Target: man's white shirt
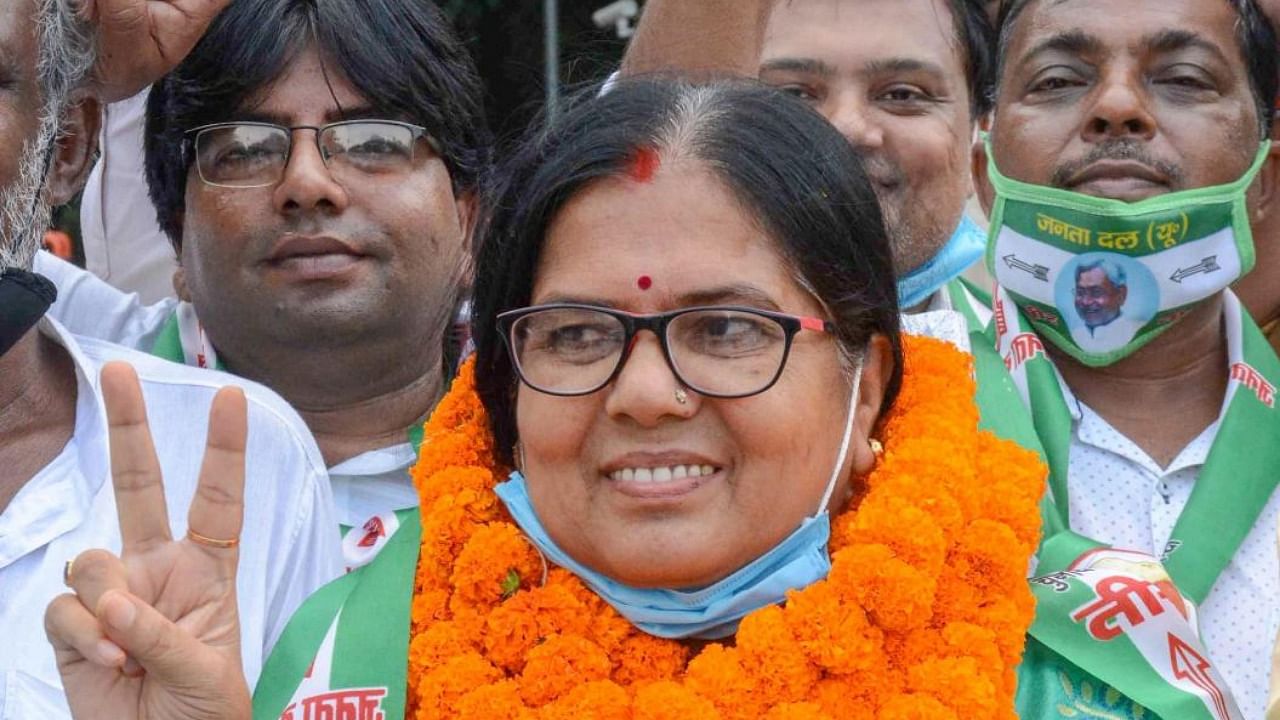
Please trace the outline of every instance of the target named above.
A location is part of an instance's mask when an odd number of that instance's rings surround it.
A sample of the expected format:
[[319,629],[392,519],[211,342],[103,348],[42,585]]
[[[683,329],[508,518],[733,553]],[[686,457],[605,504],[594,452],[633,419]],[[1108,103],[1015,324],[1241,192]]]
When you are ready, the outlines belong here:
[[[1167,468],[1161,468],[1145,452],[1082,402],[1062,383],[1064,397],[1074,420],[1067,481],[1071,529],[1100,542],[1161,556],[1174,527],[1188,501],[1219,430],[1217,420],[1189,444]],[[1272,647],[1280,625],[1280,564],[1276,550],[1277,519],[1280,514],[1280,493],[1274,494],[1200,609],[1200,630],[1213,660],[1226,679],[1246,718],[1262,718],[1267,699]]]
[[87,270],[126,292],[139,292],[148,303],[175,295],[172,280],[177,264],[173,247],[157,223],[154,208],[148,195],[145,175],[144,132],[146,103],[149,93],[147,88],[135,96],[103,107],[99,143],[100,155],[86,182],[80,207],[80,223]]
[[76,419],[72,438],[57,457],[27,482],[0,515],[0,634],[5,648],[0,654],[0,720],[24,720],[69,717],[54,657],[43,628],[44,609],[53,598],[67,591],[62,582],[63,564],[88,548],[103,548],[118,553],[121,544],[111,479],[106,417],[99,384],[101,366],[115,360],[129,362],[138,372],[147,406],[149,423],[165,481],[165,494],[173,537],[182,537],[204,450],[209,410],[215,391],[231,383],[244,388],[248,402],[249,430],[246,464],[245,513],[237,580],[244,669],[251,688],[269,651],[295,609],[311,592],[342,573],[341,556],[324,464],[301,419],[283,400],[261,386],[221,373],[191,369],[99,341],[74,336],[47,318],[40,329],[70,353],[77,375]]
[[[901,328],[903,333],[931,337],[937,339],[948,341],[967,354],[972,354],[968,323],[963,313],[954,307],[948,288],[945,286],[931,296],[923,311],[916,313],[902,313],[901,318]],[[965,297],[970,306],[984,323],[990,312],[964,287]]]
[[397,445],[365,453],[330,468],[329,473],[339,523],[346,527],[358,527],[373,516],[392,510],[416,507],[419,501],[409,473],[417,458],[413,446],[408,443]]
[[1145,323],[1139,323],[1121,314],[1105,325],[1097,326],[1091,330],[1084,324],[1078,325],[1071,330],[1072,339],[1086,352],[1097,352],[1104,353],[1122,348],[1130,342]]

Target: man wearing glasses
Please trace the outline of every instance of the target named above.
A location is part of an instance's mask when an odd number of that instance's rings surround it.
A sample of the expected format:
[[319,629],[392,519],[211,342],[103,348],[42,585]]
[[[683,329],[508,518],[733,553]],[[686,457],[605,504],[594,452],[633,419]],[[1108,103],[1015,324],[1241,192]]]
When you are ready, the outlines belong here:
[[42,257],[40,266],[58,283],[61,297],[53,313],[74,330],[152,351],[173,361],[225,370],[271,386],[297,408],[313,433],[330,471],[340,523],[355,528],[346,542],[349,568],[367,562],[399,525],[394,511],[418,504],[408,473],[416,454],[416,431],[439,397],[460,348],[451,330],[466,285],[469,232],[476,181],[486,160],[487,143],[479,80],[465,51],[433,3],[353,0],[308,5],[272,0],[241,0],[228,6],[188,58],[150,91],[146,120],[146,175],[157,221],[178,252],[177,299],[146,307],[93,277]]
[[421,528],[417,495],[409,478],[424,420],[441,396],[461,343],[451,332],[468,280],[468,246],[476,185],[488,158],[480,82],[470,58],[438,9],[428,0],[338,0],[302,4],[285,0],[236,0],[216,19],[189,57],[151,89],[146,115],[145,174],[159,226],[174,244],[180,262],[174,281],[180,299],[146,307],[90,275],[42,257],[38,268],[57,282],[61,298],[53,313],[81,332],[144,348],[174,361],[226,370],[275,389],[299,411],[317,441],[329,471],[349,575],[317,593],[292,620],[265,666],[254,704],[278,716],[281,708],[339,702],[348,692],[403,699],[405,688],[368,688],[352,679],[368,668],[348,651],[365,640],[363,632],[339,622],[346,603],[378,603],[380,621],[407,624]]

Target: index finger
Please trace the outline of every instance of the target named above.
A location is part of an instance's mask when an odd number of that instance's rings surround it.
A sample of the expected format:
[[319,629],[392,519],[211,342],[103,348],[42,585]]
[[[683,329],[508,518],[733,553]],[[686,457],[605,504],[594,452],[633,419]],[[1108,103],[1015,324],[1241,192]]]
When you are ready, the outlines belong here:
[[112,476],[122,540],[122,555],[143,551],[172,539],[160,467],[149,429],[145,404],[137,375],[130,365],[120,362],[111,362],[104,366],[101,375],[101,385],[108,418]]
[[[189,530],[207,539],[229,541],[238,539],[242,528],[244,500],[245,464],[248,426],[246,401],[243,391],[233,386],[220,390],[214,398],[210,412],[207,442],[198,486],[187,516]],[[225,555],[234,561],[238,556],[234,549],[211,548],[208,543],[199,543],[202,547]]]

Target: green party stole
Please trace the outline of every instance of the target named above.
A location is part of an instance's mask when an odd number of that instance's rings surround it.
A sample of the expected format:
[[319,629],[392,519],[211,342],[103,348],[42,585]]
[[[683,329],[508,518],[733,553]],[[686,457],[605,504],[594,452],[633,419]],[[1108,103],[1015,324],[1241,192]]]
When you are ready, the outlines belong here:
[[1022,718],[1163,718],[1167,720],[1232,720],[1244,718],[1199,636],[1197,610],[1255,523],[1280,480],[1280,415],[1276,408],[1276,387],[1280,380],[1280,362],[1253,321],[1229,291],[1224,296],[1230,375],[1219,431],[1190,498],[1174,528],[1161,558],[1107,546],[1070,531],[1067,483],[1073,421],[1062,391],[1062,380],[1032,327],[1006,292],[997,287],[987,341],[998,350],[1025,405],[1030,411],[1050,469],[1050,492],[1044,501],[1045,538],[1038,554],[1037,577],[1030,580],[1038,605],[1019,676],[1018,707]]

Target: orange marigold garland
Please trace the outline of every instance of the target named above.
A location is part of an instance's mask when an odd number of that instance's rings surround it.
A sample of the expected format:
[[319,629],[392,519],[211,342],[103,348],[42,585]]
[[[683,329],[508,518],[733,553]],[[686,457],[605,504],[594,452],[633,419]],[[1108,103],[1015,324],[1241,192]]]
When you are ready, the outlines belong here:
[[696,654],[689,644],[646,636],[562,568],[545,568],[492,491],[508,471],[495,465],[487,418],[474,389],[473,364],[466,364],[427,424],[420,459],[413,473],[422,500],[423,534],[412,613],[408,717],[543,720],[562,718],[781,720],[1013,719],[1014,672],[1035,607],[1024,576],[1039,535],[1038,503],[1047,472],[1034,454],[979,430],[970,358],[943,341],[908,336],[903,387],[894,410],[881,424],[886,451],[850,508],[833,519],[829,578],[788,594],[786,606],[765,608],[744,618],[733,643],[700,643]]

